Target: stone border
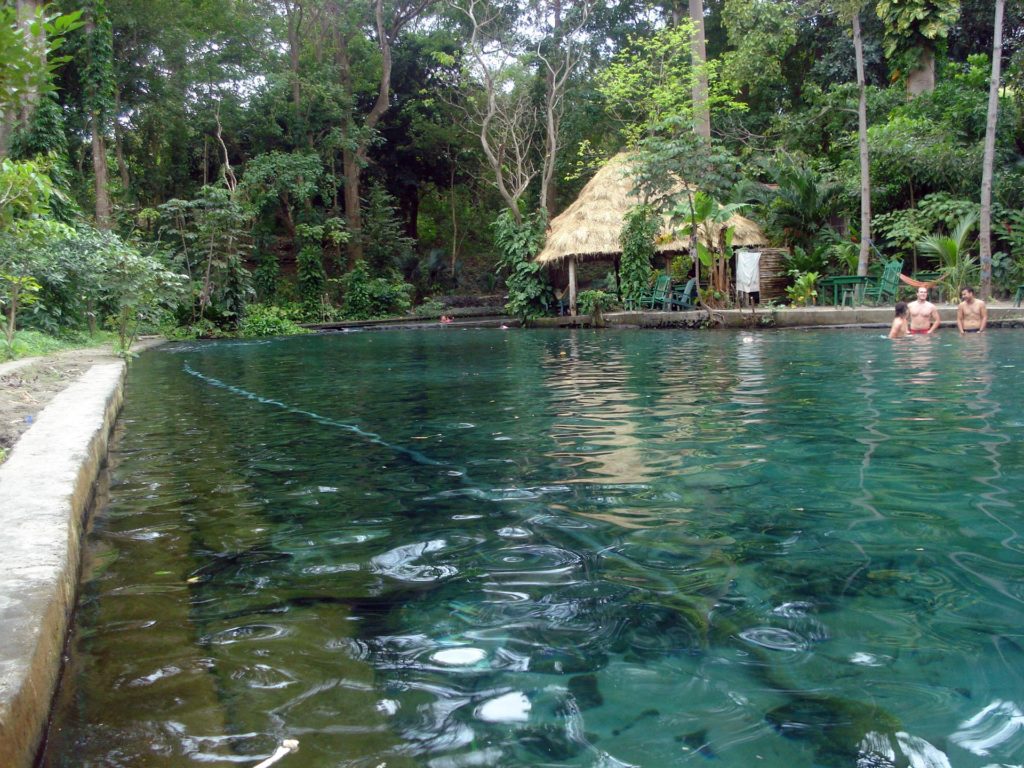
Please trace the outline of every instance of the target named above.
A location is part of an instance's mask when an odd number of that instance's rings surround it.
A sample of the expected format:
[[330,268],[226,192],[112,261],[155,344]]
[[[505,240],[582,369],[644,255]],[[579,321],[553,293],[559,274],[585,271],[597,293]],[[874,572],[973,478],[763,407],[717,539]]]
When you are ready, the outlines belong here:
[[[797,308],[771,308],[764,306],[753,311],[734,309],[716,311],[715,315],[722,323],[716,327],[740,329],[791,329],[864,327],[869,328],[889,328],[893,317],[893,309],[889,307],[863,307],[851,308],[819,307]],[[708,321],[708,313],[702,310],[670,312],[645,310],[605,313],[603,318],[607,327],[643,328],[650,329],[661,328],[692,329],[704,327]],[[1018,327],[1024,324],[1024,308],[989,303],[989,327]],[[574,317],[546,317],[531,321],[531,326],[544,328],[590,326],[590,316],[582,315]],[[938,307],[943,329],[950,328],[955,332],[956,306],[942,305]]]
[[42,739],[62,663],[62,655],[70,619],[76,602],[84,525],[99,471],[105,461],[110,433],[123,401],[125,362],[95,365],[52,400],[16,444],[7,461],[0,466],[0,528],[4,533],[3,569],[0,573],[0,765],[12,768],[30,768]]

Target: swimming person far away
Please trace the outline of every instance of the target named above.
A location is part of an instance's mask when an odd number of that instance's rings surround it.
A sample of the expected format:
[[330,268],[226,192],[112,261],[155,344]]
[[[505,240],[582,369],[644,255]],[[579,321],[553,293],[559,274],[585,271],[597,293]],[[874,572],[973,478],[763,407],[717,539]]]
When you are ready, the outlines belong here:
[[888,336],[891,339],[901,338],[907,335],[909,331],[908,320],[908,306],[906,302],[900,301],[895,304],[895,315]]
[[910,317],[909,333],[913,335],[922,334],[930,334],[937,330],[940,324],[940,317],[937,309],[928,299],[928,289],[922,286],[917,289],[917,299],[908,305]]
[[972,287],[966,286],[961,289],[961,302],[958,306],[957,313],[957,325],[961,334],[970,333],[979,333],[985,330],[987,323],[987,308],[985,302],[976,298]]

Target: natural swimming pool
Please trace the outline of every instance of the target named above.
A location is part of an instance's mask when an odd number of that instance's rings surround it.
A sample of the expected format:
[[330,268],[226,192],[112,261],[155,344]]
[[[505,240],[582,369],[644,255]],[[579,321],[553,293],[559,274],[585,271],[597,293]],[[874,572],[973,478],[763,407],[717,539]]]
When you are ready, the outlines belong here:
[[1024,410],[1019,393],[1024,354],[1017,331],[888,341],[875,332],[511,332],[446,329],[438,332],[360,333],[252,343],[184,345],[148,352],[133,365],[111,464],[109,501],[96,517],[71,657],[44,766],[251,765],[284,738],[299,738],[302,750],[280,766],[674,766],[717,761],[728,766],[1019,765],[1024,754],[1024,540]]

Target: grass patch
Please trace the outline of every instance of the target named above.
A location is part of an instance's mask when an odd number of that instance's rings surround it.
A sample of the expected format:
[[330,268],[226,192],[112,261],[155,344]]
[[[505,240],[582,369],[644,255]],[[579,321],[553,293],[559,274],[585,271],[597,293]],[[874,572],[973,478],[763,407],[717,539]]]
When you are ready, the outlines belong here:
[[0,338],[0,359],[16,359],[28,357],[44,356],[65,350],[101,346],[112,342],[117,338],[115,333],[102,331],[90,335],[87,331],[69,331],[57,337],[30,330],[23,330],[15,333],[12,347],[7,349]]

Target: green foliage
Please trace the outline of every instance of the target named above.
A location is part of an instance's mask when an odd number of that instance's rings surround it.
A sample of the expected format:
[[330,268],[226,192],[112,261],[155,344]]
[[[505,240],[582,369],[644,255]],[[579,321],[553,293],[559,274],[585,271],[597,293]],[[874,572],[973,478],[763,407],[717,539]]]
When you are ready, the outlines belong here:
[[945,40],[950,29],[959,17],[960,0],[877,0],[876,11],[883,23],[885,31],[884,42],[885,55],[905,74],[916,67],[925,49],[934,50],[939,42]]
[[644,37],[630,37],[626,46],[618,51],[608,66],[597,73],[596,85],[610,112],[621,124],[623,134],[628,144],[634,145],[654,130],[663,131],[667,120],[680,121],[691,127],[694,114],[693,88],[702,73],[708,78],[708,107],[712,113],[721,110],[745,108],[735,98],[735,85],[722,75],[719,61],[710,61],[702,67],[695,67],[691,56],[692,22],[685,20]]
[[837,182],[820,174],[805,164],[786,159],[773,167],[773,181],[777,185],[763,213],[765,231],[772,238],[788,245],[808,248],[837,212],[841,187]]
[[316,307],[320,306],[326,293],[327,278],[322,259],[322,251],[319,245],[306,245],[300,249],[296,261],[296,266],[300,300],[310,313],[314,313]]
[[622,252],[620,267],[620,276],[622,295],[627,306],[635,306],[649,285],[651,273],[651,263],[655,253],[655,240],[661,227],[660,218],[650,206],[637,206],[627,211],[620,237]]
[[53,335],[34,330],[23,330],[16,331],[10,348],[14,359],[43,356],[66,350],[98,346],[111,342],[115,338],[113,334],[101,331],[94,333],[71,330],[65,330],[59,335]]
[[917,208],[897,210],[875,216],[872,220],[872,230],[883,244],[884,250],[891,255],[904,258],[909,257],[922,241],[936,230],[951,232],[961,220],[972,215],[976,221],[980,206],[972,201],[955,198],[945,193],[934,193],[922,199]]
[[143,323],[155,323],[160,317],[162,312],[170,307],[179,297],[184,285],[184,278],[165,266],[161,259],[151,253],[144,254],[135,248],[111,239],[102,278],[102,296],[105,305],[111,308],[113,313],[108,320],[108,326],[117,333],[119,354],[128,355]]
[[158,232],[162,246],[169,250],[169,261],[174,270],[187,275],[189,301],[181,313],[185,322],[193,325],[200,317],[231,326],[237,326],[244,305],[252,295],[249,273],[244,264],[251,247],[251,217],[249,212],[226,187],[208,185],[201,188],[193,200],[172,199],[159,207],[160,221]]
[[113,42],[112,24],[104,0],[85,0],[83,7],[85,23],[83,31],[84,41],[81,46],[81,53],[84,59],[82,66],[82,83],[85,93],[85,106],[92,120],[97,121],[103,127],[113,112],[115,85],[114,81]]
[[578,297],[579,308],[582,313],[590,316],[593,324],[597,326],[603,325],[603,313],[611,309],[616,303],[616,297],[612,294],[607,293],[601,290],[587,290],[581,292]]
[[[726,200],[740,178],[738,160],[724,143],[717,141],[706,142],[693,133],[691,125],[677,118],[669,118],[661,125],[659,130],[644,138],[638,146],[632,169],[635,183],[641,199],[661,210],[670,210],[688,197],[690,186],[694,186],[715,199]],[[688,187],[681,185],[684,179]]]
[[436,299],[429,299],[414,308],[414,314],[418,317],[427,317],[438,318],[447,311],[445,305],[440,301]]
[[311,152],[297,152],[287,153],[275,151],[255,156],[247,162],[239,190],[258,210],[272,204],[281,206],[290,218],[294,207],[310,200],[317,191],[324,172],[320,156]]
[[411,296],[414,288],[395,274],[385,277],[373,277],[365,261],[359,259],[351,271],[342,276],[339,280],[342,291],[341,313],[348,319],[367,319],[406,313],[411,306]]
[[508,293],[507,312],[524,323],[545,313],[553,298],[552,290],[543,277],[543,268],[533,260],[543,244],[546,220],[542,214],[524,217],[521,224],[516,222],[510,211],[504,210],[494,222],[495,239],[500,255],[498,270],[507,272],[505,280]]
[[722,15],[732,50],[725,52],[722,57],[728,78],[751,91],[768,91],[778,87],[783,80],[783,59],[797,40],[797,7],[791,4],[759,0],[725,0]]
[[977,260],[970,256],[969,249],[970,245],[969,236],[978,223],[978,216],[973,212],[962,217],[949,235],[935,234],[927,236],[918,242],[918,247],[923,254],[933,256],[938,260],[941,279],[948,300],[954,300],[964,285],[976,285],[979,274]]
[[370,186],[364,210],[363,230],[364,256],[371,271],[377,275],[393,269],[406,267],[414,258],[414,240],[404,235],[403,226],[395,212],[395,200],[380,184],[374,184]]
[[296,324],[290,317],[288,312],[284,309],[276,306],[255,303],[247,306],[245,315],[239,328],[239,335],[243,337],[259,337],[306,334],[311,331]]
[[801,272],[792,269],[789,273],[794,280],[793,284],[786,288],[786,292],[792,304],[799,306],[809,306],[816,303],[817,296],[816,285],[821,276],[818,272]]
[[49,177],[38,164],[28,161],[12,161],[4,158],[0,163],[0,304],[6,316],[5,337],[8,356],[11,352],[19,309],[35,303],[41,288],[37,275],[43,270],[46,256],[43,246],[49,238],[62,236],[69,231],[67,227],[49,218],[49,202],[56,192]]
[[[68,33],[81,26],[81,11],[56,16],[40,4],[23,28],[18,19],[19,9],[12,4],[0,4],[0,115],[18,112],[28,100],[53,91],[52,76],[57,69],[69,60],[66,56],[56,55]],[[37,45],[41,45],[46,56],[41,56]]]
[[257,300],[263,302],[273,302],[277,294],[277,289],[280,276],[280,264],[276,253],[268,248],[260,252],[257,262],[257,266],[253,273],[253,286]]

